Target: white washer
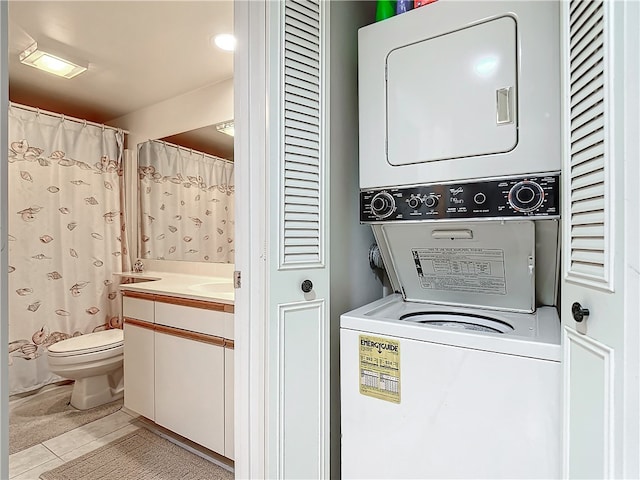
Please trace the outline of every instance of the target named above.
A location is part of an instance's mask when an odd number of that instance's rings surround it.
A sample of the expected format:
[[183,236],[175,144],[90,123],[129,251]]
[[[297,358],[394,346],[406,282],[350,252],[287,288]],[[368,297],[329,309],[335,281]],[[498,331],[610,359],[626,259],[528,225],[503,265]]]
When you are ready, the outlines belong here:
[[[476,478],[499,479],[529,478],[552,479],[561,475],[561,374],[560,323],[555,306],[558,281],[558,176],[542,176],[426,185],[361,193],[361,221],[371,224],[392,287],[396,293],[341,316],[341,378],[342,478]],[[438,200],[428,205],[424,198]]]
[[502,312],[478,308],[446,306],[406,301],[397,293],[345,314],[341,317],[342,478],[545,478],[559,478],[561,473],[560,324],[555,307],[539,307],[535,313]]

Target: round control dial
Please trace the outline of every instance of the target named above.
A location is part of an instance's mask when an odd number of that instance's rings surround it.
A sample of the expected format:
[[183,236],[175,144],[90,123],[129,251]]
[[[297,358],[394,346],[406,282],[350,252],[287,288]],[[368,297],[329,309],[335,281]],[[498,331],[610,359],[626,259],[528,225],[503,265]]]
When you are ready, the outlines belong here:
[[388,217],[394,212],[396,207],[395,200],[392,195],[387,192],[383,191],[375,194],[371,200],[371,209],[373,214],[379,219],[383,219]]
[[407,202],[410,208],[415,209],[421,204],[421,200],[420,197],[419,197],[412,195],[410,199]]
[[424,203],[426,207],[431,208],[435,208],[438,204],[438,197],[435,195],[429,195],[424,198]]
[[481,205],[484,204],[487,198],[485,194],[483,192],[479,192],[474,195],[474,201],[477,205]]
[[525,180],[514,185],[509,192],[508,197],[508,202],[516,211],[525,212],[531,212],[540,207],[544,199],[544,191],[540,185],[535,182]]

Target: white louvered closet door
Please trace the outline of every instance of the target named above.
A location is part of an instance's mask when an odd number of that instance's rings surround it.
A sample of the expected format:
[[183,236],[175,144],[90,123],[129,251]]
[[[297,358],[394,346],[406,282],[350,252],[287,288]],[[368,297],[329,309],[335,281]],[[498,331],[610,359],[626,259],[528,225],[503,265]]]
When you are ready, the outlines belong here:
[[327,183],[325,149],[325,23],[327,3],[316,0],[288,0],[283,2],[267,2],[270,32],[269,57],[269,182],[270,200],[269,239],[268,326],[271,346],[267,376],[269,409],[268,468],[269,478],[312,479],[329,478],[329,343],[328,274],[325,261],[327,235],[325,227]]
[[[637,35],[637,26],[628,15],[638,7],[615,1],[570,0],[562,3],[564,123],[563,274],[561,305],[564,380],[563,469],[565,478],[620,478],[624,476],[626,423],[635,422],[632,430],[637,431],[637,414],[625,420],[627,389],[625,377],[633,378],[628,372],[637,372],[638,365],[628,371],[628,333],[628,325],[638,323],[637,313],[630,317],[625,308],[625,281],[629,258],[625,238],[629,233],[624,221],[631,212],[626,211],[625,192],[634,182],[625,177],[626,162],[639,160],[627,157],[629,142],[638,142],[638,132],[631,131],[627,111],[630,92],[637,91],[630,79],[628,41]],[[574,305],[590,312],[581,322],[577,322],[572,309]],[[637,92],[632,101],[638,102]]]

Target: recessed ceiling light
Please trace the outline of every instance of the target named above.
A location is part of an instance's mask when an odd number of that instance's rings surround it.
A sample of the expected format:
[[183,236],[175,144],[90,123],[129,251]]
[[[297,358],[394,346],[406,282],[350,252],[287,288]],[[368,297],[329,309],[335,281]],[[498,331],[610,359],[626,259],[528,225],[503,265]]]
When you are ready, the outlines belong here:
[[214,42],[217,47],[223,50],[228,51],[234,51],[236,46],[236,38],[231,34],[219,34],[214,37]]
[[234,135],[234,123],[233,119],[228,121],[219,123],[215,125],[216,130],[221,133],[223,133],[229,135],[233,137]]
[[70,79],[87,70],[87,66],[83,65],[79,62],[73,62],[65,59],[58,55],[55,55],[44,50],[38,46],[36,41],[20,54],[19,58],[22,63],[59,76]]

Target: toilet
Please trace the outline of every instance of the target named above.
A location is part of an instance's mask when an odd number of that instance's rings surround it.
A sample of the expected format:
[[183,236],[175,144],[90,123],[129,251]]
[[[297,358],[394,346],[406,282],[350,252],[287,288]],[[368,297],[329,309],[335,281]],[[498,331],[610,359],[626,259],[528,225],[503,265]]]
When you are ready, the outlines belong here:
[[122,329],[110,329],[98,332],[86,334],[60,341],[49,346],[48,353],[48,362],[50,370],[55,374],[65,378],[75,380],[71,398],[71,405],[80,410],[85,410],[123,398],[124,393],[123,362],[124,341]]

